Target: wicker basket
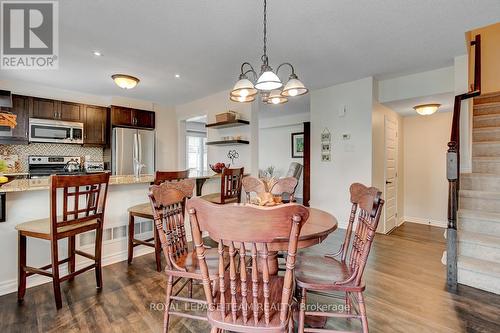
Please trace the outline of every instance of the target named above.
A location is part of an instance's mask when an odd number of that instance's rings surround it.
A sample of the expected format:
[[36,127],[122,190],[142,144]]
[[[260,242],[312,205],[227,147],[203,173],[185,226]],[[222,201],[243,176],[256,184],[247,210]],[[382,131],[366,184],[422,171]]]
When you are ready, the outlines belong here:
[[227,111],[229,112],[219,113],[221,114],[216,114],[216,122],[225,122],[232,121],[236,120],[237,116],[237,113],[234,111]]

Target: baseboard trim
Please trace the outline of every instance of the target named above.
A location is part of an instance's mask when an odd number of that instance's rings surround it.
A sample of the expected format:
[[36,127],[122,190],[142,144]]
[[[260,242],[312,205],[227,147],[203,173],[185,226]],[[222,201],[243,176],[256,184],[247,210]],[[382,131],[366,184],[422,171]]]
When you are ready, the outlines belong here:
[[[119,262],[127,260],[128,254],[127,250],[122,251],[106,255],[102,257],[102,266],[107,266]],[[8,294],[13,292],[17,292],[18,282],[16,277],[16,279],[4,281],[0,282],[0,296]],[[51,278],[39,275],[35,275],[27,278],[27,288],[29,288],[40,285],[45,283],[49,283],[53,280]],[[134,249],[134,258],[140,256],[154,252],[154,249],[147,247],[143,247]],[[87,259],[80,261],[76,266],[76,270],[84,267],[88,265],[91,261]],[[67,265],[63,265],[60,269],[61,276],[66,275],[67,273]]]
[[404,222],[407,222],[421,224],[439,227],[445,228],[447,227],[447,223],[446,221],[442,221],[429,219],[415,217],[411,217],[408,216],[404,217]]

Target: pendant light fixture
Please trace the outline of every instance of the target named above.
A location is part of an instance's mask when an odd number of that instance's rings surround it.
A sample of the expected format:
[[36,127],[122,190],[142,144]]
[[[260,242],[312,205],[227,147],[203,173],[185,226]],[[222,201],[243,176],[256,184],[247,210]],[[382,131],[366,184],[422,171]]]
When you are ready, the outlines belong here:
[[435,113],[441,105],[442,104],[435,103],[431,103],[433,104],[423,104],[415,106],[414,105],[414,109],[418,114],[423,115],[431,115]]
[[[253,102],[258,92],[260,92],[262,101],[268,104],[282,104],[287,102],[289,97],[293,97],[306,94],[308,90],[295,74],[295,69],[290,63],[286,62],[278,66],[275,73],[269,64],[269,60],[267,54],[267,0],[264,0],[263,39],[263,54],[261,57],[262,64],[259,76],[249,62],[244,62],[241,66],[241,70],[239,78],[230,93],[230,100],[237,102]],[[290,68],[291,73],[286,84],[283,87],[283,83],[277,74],[284,65]],[[247,77],[250,73],[252,74],[255,84]]]
[[111,76],[111,77],[118,86],[123,89],[131,89],[135,87],[140,81],[138,78],[128,75],[124,74],[115,74]]

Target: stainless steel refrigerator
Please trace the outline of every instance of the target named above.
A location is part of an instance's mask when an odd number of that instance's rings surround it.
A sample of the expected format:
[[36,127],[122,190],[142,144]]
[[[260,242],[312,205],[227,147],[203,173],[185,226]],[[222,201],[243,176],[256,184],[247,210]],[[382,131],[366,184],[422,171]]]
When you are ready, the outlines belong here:
[[155,130],[144,130],[125,128],[114,128],[112,139],[112,175],[127,175],[154,174],[155,170]]

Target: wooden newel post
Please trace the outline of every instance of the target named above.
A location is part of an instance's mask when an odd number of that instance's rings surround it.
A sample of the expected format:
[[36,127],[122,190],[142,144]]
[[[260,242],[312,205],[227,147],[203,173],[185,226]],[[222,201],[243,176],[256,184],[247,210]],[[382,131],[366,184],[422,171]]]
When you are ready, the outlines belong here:
[[458,151],[458,143],[453,141],[448,143],[447,162],[447,176],[449,183],[448,210],[448,225],[446,233],[447,237],[447,286],[449,291],[456,291],[457,287],[457,221],[458,199],[458,174],[459,170]]

